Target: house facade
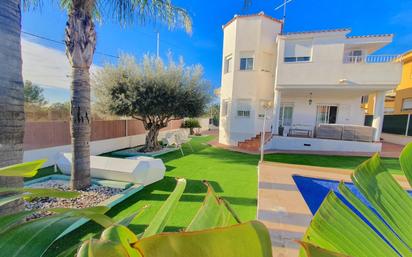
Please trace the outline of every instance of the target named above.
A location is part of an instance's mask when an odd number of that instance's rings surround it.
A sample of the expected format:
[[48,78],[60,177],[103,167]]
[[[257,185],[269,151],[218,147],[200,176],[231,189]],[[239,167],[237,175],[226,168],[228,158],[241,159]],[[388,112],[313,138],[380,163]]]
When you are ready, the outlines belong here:
[[[391,114],[395,115],[406,114],[412,114],[412,50],[402,55],[402,78],[400,84],[394,90],[387,92],[385,102],[385,114]],[[365,110],[368,115],[372,115],[374,111],[374,103],[375,95],[372,94],[367,97],[363,106]]]
[[[236,16],[224,26],[222,85],[220,92],[221,102],[221,113],[219,135],[219,142],[223,144],[256,148],[259,141],[258,135],[264,130],[270,139],[265,145],[265,149],[292,150],[338,151],[349,151],[370,152],[379,151],[381,146],[379,142],[383,119],[385,92],[396,87],[401,77],[401,64],[397,61],[397,56],[374,56],[373,53],[391,42],[393,35],[349,36],[351,29],[343,29],[287,33],[282,33],[282,22],[268,16],[263,13],[254,15]],[[372,128],[363,128],[365,113],[361,106],[362,95],[376,94],[374,119]]]

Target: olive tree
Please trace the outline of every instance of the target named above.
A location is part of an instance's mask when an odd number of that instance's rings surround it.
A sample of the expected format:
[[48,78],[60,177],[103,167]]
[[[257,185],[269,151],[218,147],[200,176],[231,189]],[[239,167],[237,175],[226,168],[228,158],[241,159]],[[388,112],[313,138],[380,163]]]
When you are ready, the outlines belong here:
[[145,143],[142,151],[147,152],[159,150],[158,136],[160,129],[166,127],[169,122],[173,120],[177,120],[187,117],[196,117],[202,115],[209,101],[210,96],[208,90],[209,84],[203,77],[203,69],[201,65],[187,66],[181,60],[178,64],[170,58],[166,65],[160,58],[145,56],[141,62],[137,63],[133,57],[125,55],[121,57],[117,66],[111,65],[107,65],[96,74],[94,85],[94,90],[96,98],[96,104],[99,110],[107,113],[124,116],[128,116],[141,121],[148,132]]

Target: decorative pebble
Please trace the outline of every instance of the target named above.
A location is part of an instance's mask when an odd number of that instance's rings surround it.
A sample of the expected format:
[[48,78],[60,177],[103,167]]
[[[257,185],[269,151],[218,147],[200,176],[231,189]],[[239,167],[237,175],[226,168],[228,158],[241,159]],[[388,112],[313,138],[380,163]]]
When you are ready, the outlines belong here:
[[[25,206],[26,210],[37,210],[52,208],[84,208],[96,206],[113,196],[122,192],[122,189],[106,187],[104,186],[93,185],[83,190],[70,190],[68,183],[68,181],[60,180],[50,180],[34,184],[29,187],[36,188],[44,188],[57,189],[63,191],[75,191],[81,194],[79,197],[70,199],[60,198],[44,197],[40,198],[36,198],[30,201],[25,201]],[[53,213],[46,211],[40,211],[33,214],[26,218],[26,220],[29,220],[42,217],[51,215]]]

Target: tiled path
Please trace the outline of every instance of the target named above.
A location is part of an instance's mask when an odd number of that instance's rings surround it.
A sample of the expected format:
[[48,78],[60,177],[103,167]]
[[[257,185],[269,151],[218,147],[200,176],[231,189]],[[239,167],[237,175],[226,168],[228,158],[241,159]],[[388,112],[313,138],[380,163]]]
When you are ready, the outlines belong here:
[[[270,232],[272,242],[273,256],[275,257],[298,256],[299,246],[293,241],[301,239],[312,217],[311,213],[293,180],[292,175],[297,174],[317,178],[350,181],[350,171],[341,169],[324,168],[318,167],[265,162],[259,165],[259,180],[258,203],[258,219],[264,222]],[[408,188],[408,184],[404,176],[396,176],[396,179],[400,182],[403,187]]]

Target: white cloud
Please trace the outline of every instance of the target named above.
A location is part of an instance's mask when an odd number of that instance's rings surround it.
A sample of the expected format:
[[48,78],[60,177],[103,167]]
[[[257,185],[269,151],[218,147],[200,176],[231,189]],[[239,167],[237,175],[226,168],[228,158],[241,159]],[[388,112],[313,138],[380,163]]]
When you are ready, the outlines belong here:
[[[64,52],[56,49],[44,46],[38,43],[32,42],[22,37],[22,47],[23,69],[23,79],[32,81],[35,84],[47,87],[70,89],[70,81],[71,67]],[[94,65],[90,68],[92,72],[100,68],[99,66]]]

